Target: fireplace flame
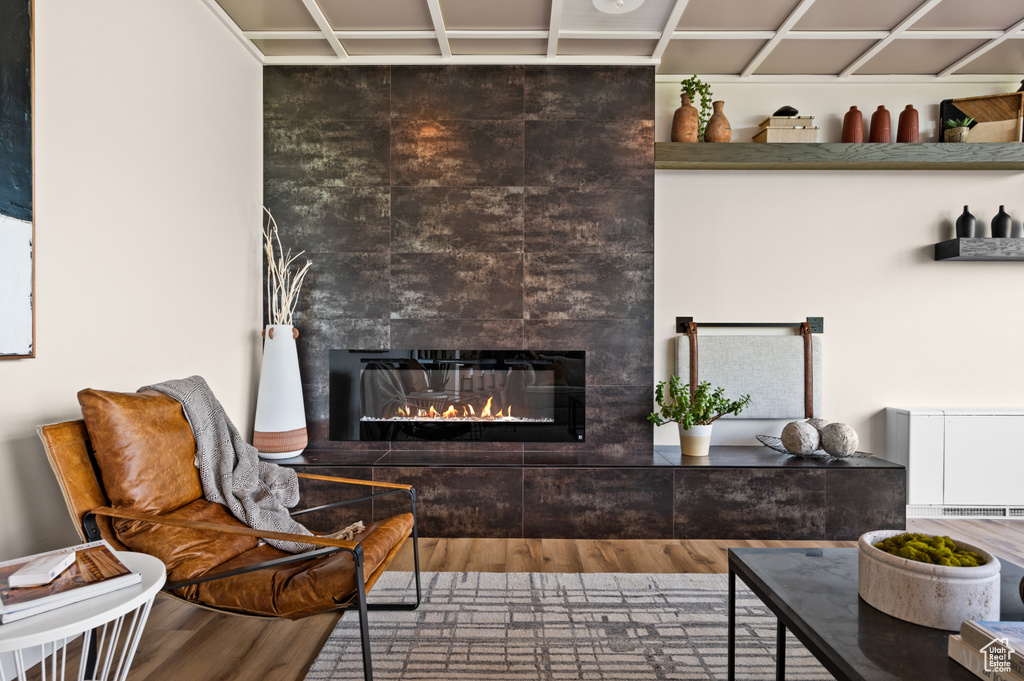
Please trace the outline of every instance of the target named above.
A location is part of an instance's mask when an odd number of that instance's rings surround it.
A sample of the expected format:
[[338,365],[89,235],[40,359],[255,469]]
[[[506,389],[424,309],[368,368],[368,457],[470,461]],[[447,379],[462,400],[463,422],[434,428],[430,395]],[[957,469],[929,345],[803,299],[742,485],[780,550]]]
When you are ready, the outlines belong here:
[[471,403],[461,404],[461,409],[455,404],[432,406],[425,409],[406,404],[396,408],[392,416],[376,419],[364,417],[364,420],[422,420],[441,421],[445,420],[477,422],[482,421],[550,421],[550,419],[536,419],[520,417],[513,417],[510,405],[506,405],[495,414],[492,413],[494,402],[494,396],[489,396],[481,411],[479,416]]

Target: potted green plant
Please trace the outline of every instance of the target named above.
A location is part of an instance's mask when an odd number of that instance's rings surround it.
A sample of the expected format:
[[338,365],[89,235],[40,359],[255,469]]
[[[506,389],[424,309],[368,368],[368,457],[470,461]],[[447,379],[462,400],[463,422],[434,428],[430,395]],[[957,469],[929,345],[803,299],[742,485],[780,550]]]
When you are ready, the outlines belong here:
[[691,104],[696,104],[698,95],[700,96],[697,135],[697,140],[703,140],[706,127],[712,115],[712,92],[709,84],[699,79],[696,74],[681,82],[681,92],[686,95]]
[[682,452],[684,456],[708,456],[713,422],[725,415],[738,414],[750,403],[751,398],[749,394],[735,400],[731,400],[725,397],[725,389],[720,387],[712,389],[711,383],[705,381],[698,384],[692,396],[688,384],[683,384],[678,376],[670,376],[669,382],[661,381],[656,385],[656,401],[660,408],[660,412],[652,412],[648,417],[649,421],[659,426],[675,421],[678,425]]
[[945,128],[944,135],[945,142],[966,142],[968,137],[969,127],[975,120],[970,117],[966,117],[962,119],[947,119],[943,124]]

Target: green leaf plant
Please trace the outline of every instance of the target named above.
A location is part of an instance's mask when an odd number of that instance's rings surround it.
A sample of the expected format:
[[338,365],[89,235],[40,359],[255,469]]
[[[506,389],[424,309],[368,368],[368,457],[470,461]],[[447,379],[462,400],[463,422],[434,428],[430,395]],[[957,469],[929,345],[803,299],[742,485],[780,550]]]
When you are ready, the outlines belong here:
[[699,121],[698,140],[703,140],[706,127],[710,119],[712,112],[712,93],[710,85],[699,79],[697,75],[693,75],[688,79],[681,81],[681,87],[683,92],[687,93],[691,103],[696,104],[698,94],[700,95],[699,110]]
[[661,407],[660,412],[653,412],[648,416],[648,420],[658,426],[673,422],[680,423],[686,431],[697,425],[708,425],[725,415],[741,413],[742,409],[749,405],[751,398],[749,394],[733,401],[724,396],[725,389],[720,387],[713,389],[708,381],[699,383],[691,399],[689,384],[681,384],[681,378],[671,375],[668,382],[662,381],[656,385],[656,402]]
[[967,117],[963,119],[947,119],[944,123],[945,128],[969,127],[974,121],[974,119],[970,117]]

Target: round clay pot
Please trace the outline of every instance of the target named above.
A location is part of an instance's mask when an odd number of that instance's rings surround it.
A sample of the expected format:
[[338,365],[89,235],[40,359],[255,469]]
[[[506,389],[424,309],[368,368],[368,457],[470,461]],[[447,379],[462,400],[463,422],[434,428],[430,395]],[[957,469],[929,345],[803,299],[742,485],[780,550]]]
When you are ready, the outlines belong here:
[[849,110],[844,117],[841,141],[844,143],[859,143],[863,142],[863,116],[856,106],[851,106]]
[[699,111],[691,104],[688,93],[685,92],[681,94],[681,105],[674,114],[671,135],[671,142],[698,142],[699,118]]
[[724,101],[719,100],[712,103],[713,109],[713,114],[710,119],[705,130],[704,141],[708,142],[723,143],[731,141],[731,125],[722,110],[724,106]]
[[919,142],[919,115],[916,109],[912,105],[908,105],[900,114],[898,122],[897,139],[897,143],[915,143]]
[[891,143],[891,120],[889,112],[881,104],[872,115],[870,125],[869,143]]
[[969,127],[957,127],[944,130],[944,140],[948,143],[963,143],[967,142],[969,131]]

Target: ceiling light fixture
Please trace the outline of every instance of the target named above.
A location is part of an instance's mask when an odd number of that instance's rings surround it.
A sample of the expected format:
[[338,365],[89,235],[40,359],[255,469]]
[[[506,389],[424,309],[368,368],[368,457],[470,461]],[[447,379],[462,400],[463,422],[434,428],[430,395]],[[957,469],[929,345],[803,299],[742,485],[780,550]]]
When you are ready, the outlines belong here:
[[592,0],[594,7],[601,12],[609,14],[621,14],[633,11],[640,7],[646,0]]

